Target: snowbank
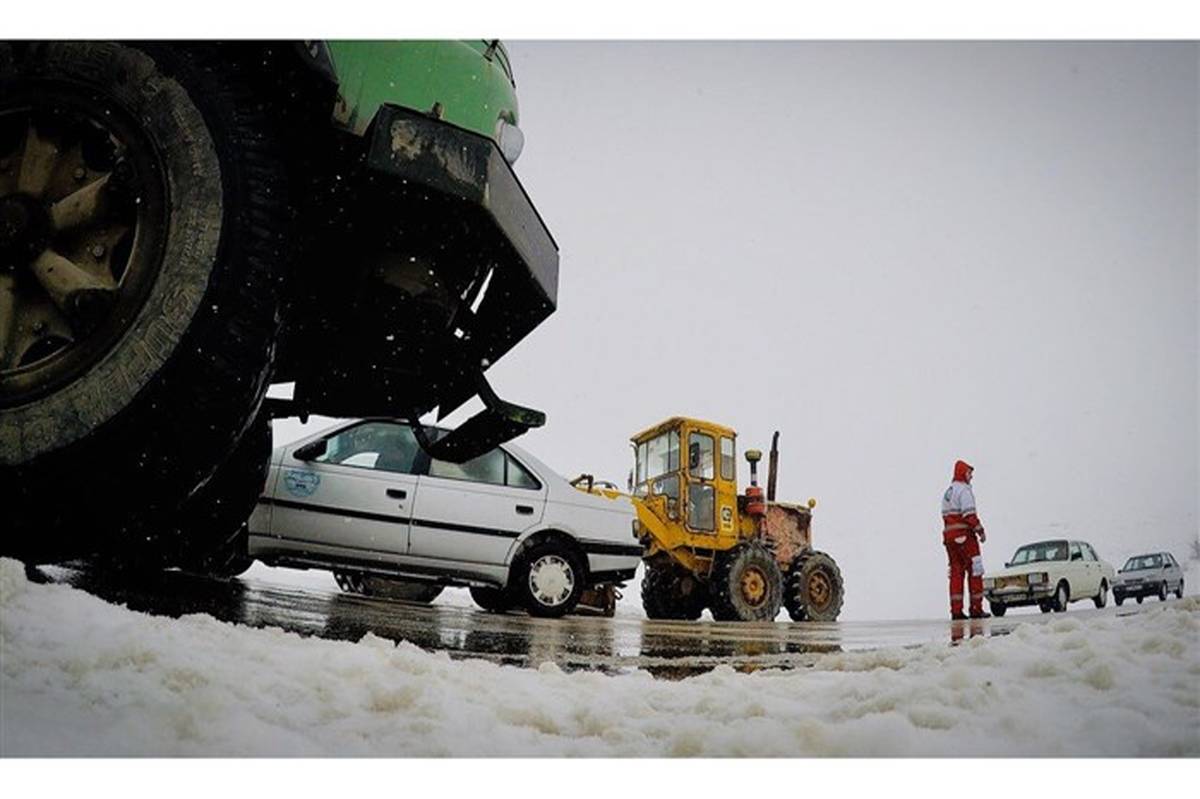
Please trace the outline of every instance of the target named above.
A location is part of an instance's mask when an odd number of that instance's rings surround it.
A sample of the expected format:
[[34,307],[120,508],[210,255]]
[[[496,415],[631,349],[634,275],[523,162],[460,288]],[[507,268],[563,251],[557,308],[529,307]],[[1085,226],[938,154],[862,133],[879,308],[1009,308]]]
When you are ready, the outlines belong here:
[[947,755],[1200,755],[1200,597],[1128,618],[1104,617],[1083,622],[1068,615],[1046,624],[1023,624],[1008,636],[967,638],[957,648],[943,645],[823,655],[811,670],[742,674],[725,667],[676,683],[645,674],[566,673],[552,664],[525,670],[481,661],[460,661],[368,635],[357,644],[302,638],[294,634],[234,626],[198,614],[175,620],[134,613],[67,586],[28,583],[19,563],[0,562],[0,755],[521,755]]

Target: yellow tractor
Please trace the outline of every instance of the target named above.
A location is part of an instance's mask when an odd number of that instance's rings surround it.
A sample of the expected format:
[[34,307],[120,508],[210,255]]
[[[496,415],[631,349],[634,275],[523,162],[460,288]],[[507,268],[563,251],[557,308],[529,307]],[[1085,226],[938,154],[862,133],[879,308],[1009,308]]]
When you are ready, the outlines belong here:
[[805,505],[776,502],[774,497],[778,460],[778,432],[773,438],[766,496],[756,480],[761,453],[752,449],[744,454],[750,466],[750,486],[739,495],[736,477],[736,432],[727,427],[686,417],[673,417],[632,437],[636,464],[630,483],[637,515],[634,534],[643,543],[645,571],[642,582],[642,602],[647,617],[654,619],[697,619],[707,606],[716,620],[770,621],[784,605],[793,620],[835,621],[842,607],[844,588],[839,567],[829,555],[811,549],[812,498]]

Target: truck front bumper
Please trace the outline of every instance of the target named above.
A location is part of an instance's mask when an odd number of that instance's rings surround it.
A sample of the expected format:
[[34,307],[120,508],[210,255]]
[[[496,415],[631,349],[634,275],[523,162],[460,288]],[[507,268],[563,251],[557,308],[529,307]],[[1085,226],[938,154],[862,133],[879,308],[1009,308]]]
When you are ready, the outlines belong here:
[[1053,587],[1043,584],[1038,584],[1033,586],[1019,586],[985,589],[985,596],[990,603],[1002,604],[1006,606],[1022,606],[1039,604],[1050,599],[1053,594]]
[[[300,332],[289,352],[283,379],[296,379],[295,411],[338,416],[413,416],[438,407],[440,420],[480,391],[480,376],[556,309],[559,261],[556,242],[493,140],[407,108],[383,105],[372,124],[365,153],[346,177],[344,221],[337,245],[321,255],[338,278],[322,282],[308,318],[295,321]],[[477,428],[504,428],[490,423]]]

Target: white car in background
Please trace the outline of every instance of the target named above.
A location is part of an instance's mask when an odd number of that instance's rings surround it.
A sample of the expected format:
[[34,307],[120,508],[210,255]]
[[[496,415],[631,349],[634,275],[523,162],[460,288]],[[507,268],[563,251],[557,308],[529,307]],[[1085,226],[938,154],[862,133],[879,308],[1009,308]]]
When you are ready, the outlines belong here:
[[[643,553],[631,530],[635,512],[628,498],[580,491],[524,450],[509,443],[461,465],[433,459],[420,447],[408,422],[389,419],[352,420],[274,451],[265,492],[248,524],[248,555],[269,565],[329,569],[343,588],[357,590],[374,582],[391,588],[379,593],[430,602],[445,585],[466,586],[484,609],[501,610],[517,603],[538,616],[560,616],[574,609],[585,589],[618,584],[633,577]],[[438,428],[425,428],[431,439],[447,434]]]
[[1184,591],[1184,577],[1182,568],[1169,552],[1158,552],[1131,557],[1118,572],[1113,583],[1113,593],[1116,604],[1121,605],[1126,597],[1134,597],[1140,604],[1146,596],[1157,596],[1160,601],[1165,601],[1169,592],[1174,591],[1178,598],[1182,598]]
[[1019,548],[1003,570],[985,576],[984,589],[993,616],[1003,616],[1009,607],[1038,605],[1043,612],[1064,612],[1071,601],[1091,599],[1097,608],[1106,607],[1108,590],[1114,583],[1115,572],[1110,564],[1099,558],[1088,542],[1058,539],[1028,544]]

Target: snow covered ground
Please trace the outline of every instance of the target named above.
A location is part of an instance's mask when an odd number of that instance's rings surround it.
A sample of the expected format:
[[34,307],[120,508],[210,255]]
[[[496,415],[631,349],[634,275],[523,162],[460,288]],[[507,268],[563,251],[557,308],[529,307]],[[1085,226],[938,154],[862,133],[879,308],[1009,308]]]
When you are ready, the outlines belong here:
[[19,563],[0,562],[0,755],[614,755],[858,755],[1109,755],[1200,756],[1200,597],[1131,617],[1074,618],[1069,614],[1045,624],[1021,625],[1008,636],[967,638],[960,644],[822,655],[811,670],[739,673],[725,667],[679,682],[658,680],[643,672],[613,675],[564,671],[550,664],[526,670],[479,661],[460,661],[368,635],[357,643],[308,639],[276,630],[239,627],[196,614],[175,620],[132,612],[67,586],[30,584]]

